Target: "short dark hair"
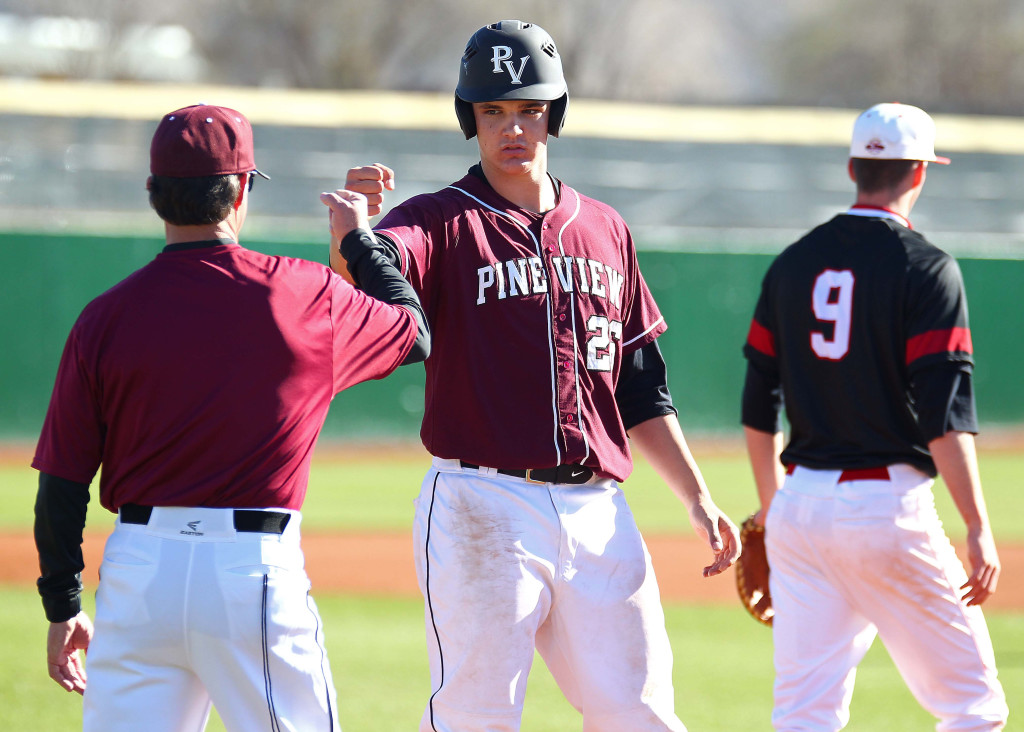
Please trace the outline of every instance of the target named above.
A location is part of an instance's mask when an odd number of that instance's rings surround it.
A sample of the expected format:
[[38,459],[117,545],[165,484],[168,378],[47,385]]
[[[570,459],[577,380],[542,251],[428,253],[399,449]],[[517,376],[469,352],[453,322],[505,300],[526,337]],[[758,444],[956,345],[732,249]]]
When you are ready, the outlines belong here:
[[182,178],[152,175],[149,186],[149,200],[152,207],[163,220],[171,224],[181,226],[215,224],[225,220],[230,213],[241,189],[240,176],[232,174],[201,177]]
[[877,193],[895,189],[907,176],[919,161],[911,160],[879,160],[860,158],[851,158],[854,175],[858,190],[867,193]]

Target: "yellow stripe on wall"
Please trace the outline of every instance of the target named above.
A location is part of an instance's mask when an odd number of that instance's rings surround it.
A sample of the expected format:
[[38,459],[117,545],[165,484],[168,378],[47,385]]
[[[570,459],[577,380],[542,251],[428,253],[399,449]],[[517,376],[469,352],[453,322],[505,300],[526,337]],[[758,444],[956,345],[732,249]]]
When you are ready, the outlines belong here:
[[[451,94],[405,92],[294,90],[226,86],[53,81],[0,79],[0,113],[68,117],[92,117],[156,121],[169,110],[202,102],[240,109],[253,123],[305,127],[351,127],[458,131]],[[680,106],[571,99],[564,136],[631,140],[716,143],[845,146],[859,110],[821,108],[728,107]],[[1024,154],[1024,119],[959,115],[935,115],[938,131],[936,146],[939,153],[962,152]]]

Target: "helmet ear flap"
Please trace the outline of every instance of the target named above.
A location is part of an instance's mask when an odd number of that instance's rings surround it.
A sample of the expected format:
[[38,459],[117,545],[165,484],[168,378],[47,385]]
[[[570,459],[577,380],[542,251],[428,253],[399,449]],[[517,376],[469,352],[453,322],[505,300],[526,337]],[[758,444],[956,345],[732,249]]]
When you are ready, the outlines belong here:
[[456,94],[455,101],[455,108],[460,127],[464,133],[466,140],[470,139],[476,135],[476,124],[472,104],[461,99]]
[[566,117],[568,101],[568,94],[564,93],[561,97],[550,102],[548,131],[551,136],[558,137],[563,126]]

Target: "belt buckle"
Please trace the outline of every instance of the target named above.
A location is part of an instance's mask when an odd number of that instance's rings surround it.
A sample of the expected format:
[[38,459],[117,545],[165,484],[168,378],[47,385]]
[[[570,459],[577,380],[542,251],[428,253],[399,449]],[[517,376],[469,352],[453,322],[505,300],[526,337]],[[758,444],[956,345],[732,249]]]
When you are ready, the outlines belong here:
[[526,469],[525,480],[529,483],[535,484],[542,485],[547,483],[547,481],[539,480],[532,478],[533,469]]

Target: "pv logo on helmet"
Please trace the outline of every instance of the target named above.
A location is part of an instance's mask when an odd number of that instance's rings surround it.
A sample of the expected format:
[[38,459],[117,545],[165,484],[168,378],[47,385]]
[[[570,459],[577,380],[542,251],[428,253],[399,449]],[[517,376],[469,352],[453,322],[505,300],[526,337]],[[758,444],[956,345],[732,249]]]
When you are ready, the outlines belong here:
[[521,58],[518,71],[510,60],[512,56],[513,51],[510,46],[492,46],[493,53],[492,57],[493,69],[493,73],[498,74],[503,73],[502,62],[510,75],[512,79],[512,84],[522,84],[521,77],[526,63],[531,56],[527,55]]

